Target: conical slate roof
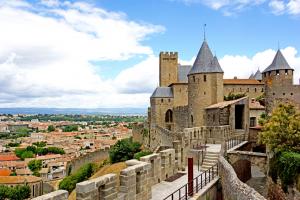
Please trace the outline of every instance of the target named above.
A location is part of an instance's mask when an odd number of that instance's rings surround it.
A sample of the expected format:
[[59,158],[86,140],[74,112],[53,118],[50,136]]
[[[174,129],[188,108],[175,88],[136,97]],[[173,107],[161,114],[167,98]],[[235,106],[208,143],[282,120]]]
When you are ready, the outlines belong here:
[[250,79],[254,79],[254,74],[252,72],[249,78]]
[[273,60],[273,61],[270,66],[267,67],[263,72],[263,73],[276,70],[288,69],[293,70],[289,65],[283,55],[280,50],[278,50]]
[[258,69],[256,73],[253,75],[253,79],[260,80],[262,80],[262,74],[259,69]]
[[206,41],[204,41],[199,51],[192,68],[189,73],[188,75],[200,73],[216,72],[223,73],[223,71],[220,66],[218,61],[216,57],[215,59]]

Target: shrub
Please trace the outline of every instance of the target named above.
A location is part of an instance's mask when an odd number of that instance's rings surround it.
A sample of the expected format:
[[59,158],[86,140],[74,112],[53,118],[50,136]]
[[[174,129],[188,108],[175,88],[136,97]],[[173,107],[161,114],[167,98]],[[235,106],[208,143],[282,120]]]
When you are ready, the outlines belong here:
[[13,200],[21,200],[28,199],[30,196],[31,190],[30,192],[30,187],[27,185],[19,186],[19,185],[15,187],[11,187],[3,185],[0,185],[0,200],[4,200],[8,199]]
[[246,94],[245,93],[235,94],[231,92],[227,95],[229,96],[224,96],[224,101],[229,101],[238,99],[246,96]]
[[55,131],[55,127],[53,125],[49,125],[47,129],[49,131],[47,132],[51,132]]
[[134,159],[140,160],[141,157],[152,154],[152,152],[150,151],[142,151],[134,154]]
[[35,176],[40,176],[39,173],[40,169],[41,171],[42,165],[42,161],[40,160],[31,160],[28,164],[29,169],[32,171]]
[[73,191],[75,188],[77,183],[87,180],[90,176],[91,177],[94,172],[93,169],[95,168],[94,165],[96,164],[88,163],[84,165],[81,168],[73,174],[64,178],[59,184],[59,189],[67,190],[69,193]]
[[137,142],[133,142],[132,138],[128,138],[126,139],[125,139],[117,141],[117,143],[110,148],[109,152],[109,156],[112,163],[120,162],[128,160],[133,158],[135,153],[141,151],[141,144]]

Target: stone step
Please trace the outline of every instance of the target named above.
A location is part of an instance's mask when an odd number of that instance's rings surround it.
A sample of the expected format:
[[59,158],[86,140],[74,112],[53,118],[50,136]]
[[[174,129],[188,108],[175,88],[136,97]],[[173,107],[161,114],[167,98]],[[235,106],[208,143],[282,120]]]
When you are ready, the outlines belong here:
[[203,163],[208,163],[213,165],[214,164],[218,162],[218,160],[210,160],[204,159]]

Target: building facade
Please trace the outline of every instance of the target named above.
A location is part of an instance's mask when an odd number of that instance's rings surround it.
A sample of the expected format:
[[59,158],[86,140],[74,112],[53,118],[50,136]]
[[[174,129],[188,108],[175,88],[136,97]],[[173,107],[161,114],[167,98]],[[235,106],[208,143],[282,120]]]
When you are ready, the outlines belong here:
[[[270,113],[277,102],[288,101],[300,106],[300,87],[297,85],[293,85],[293,70],[289,65],[283,56],[280,50],[278,50],[274,59],[270,66],[265,69],[262,73],[258,70],[247,79],[223,79],[223,71],[218,61],[217,57],[213,55],[206,41],[204,40],[193,65],[182,65],[178,63],[178,52],[161,52],[159,56],[159,81],[160,85],[155,90],[150,98],[150,107],[148,113],[148,119],[150,131],[154,141],[158,130],[165,129],[171,132],[182,132],[186,128],[209,126],[231,125],[232,131],[243,129],[247,132],[250,126],[250,117],[253,113],[251,126],[257,125],[259,116],[255,116],[260,113],[265,112]],[[250,104],[255,99],[261,99],[265,97],[266,107],[263,106],[252,108]],[[248,98],[243,98],[233,101],[224,101],[224,96],[232,95],[243,94]]]

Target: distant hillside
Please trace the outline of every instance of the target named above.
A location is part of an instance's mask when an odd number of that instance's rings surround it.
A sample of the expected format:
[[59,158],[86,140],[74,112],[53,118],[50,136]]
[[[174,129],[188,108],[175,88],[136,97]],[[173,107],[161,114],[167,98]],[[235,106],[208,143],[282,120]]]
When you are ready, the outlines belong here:
[[76,114],[97,115],[146,115],[148,109],[144,108],[100,108],[92,109],[72,108],[0,108],[0,114]]

